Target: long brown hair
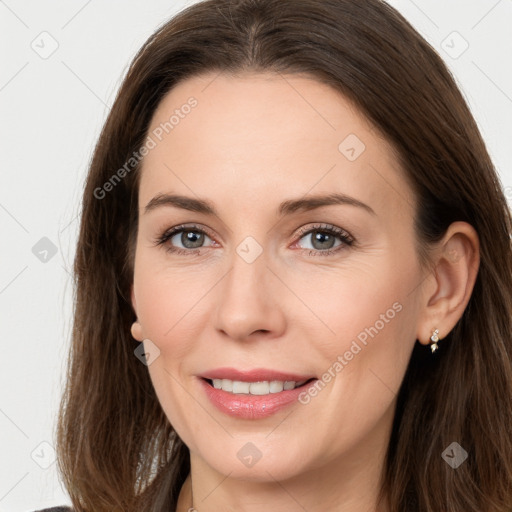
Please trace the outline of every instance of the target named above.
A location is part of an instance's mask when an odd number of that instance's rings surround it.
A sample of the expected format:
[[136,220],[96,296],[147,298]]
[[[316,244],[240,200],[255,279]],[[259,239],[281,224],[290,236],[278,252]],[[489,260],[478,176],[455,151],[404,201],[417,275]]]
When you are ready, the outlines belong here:
[[[306,75],[333,87],[352,101],[392,145],[417,199],[415,222],[419,255],[426,262],[430,243],[440,240],[452,221],[469,221],[480,237],[480,267],[471,299],[458,324],[443,341],[435,358],[426,356],[425,347],[416,344],[400,391],[381,489],[393,512],[510,512],[512,508],[512,314],[512,281],[511,218],[499,179],[469,108],[441,58],[398,12],[380,0],[206,0],[184,9],[149,38],[132,62],[95,148],[84,191],[82,217],[74,266],[75,284],[74,322],[67,377],[57,428],[58,465],[76,512],[175,510],[179,491],[190,469],[189,451],[167,420],[154,391],[146,367],[133,355],[138,343],[131,337],[130,327],[135,318],[130,299],[137,224],[139,160],[133,157],[145,142],[151,117],[165,94],[181,80],[208,72],[237,74],[246,70]],[[442,452],[454,441],[467,451],[468,459],[454,471],[442,458]]]

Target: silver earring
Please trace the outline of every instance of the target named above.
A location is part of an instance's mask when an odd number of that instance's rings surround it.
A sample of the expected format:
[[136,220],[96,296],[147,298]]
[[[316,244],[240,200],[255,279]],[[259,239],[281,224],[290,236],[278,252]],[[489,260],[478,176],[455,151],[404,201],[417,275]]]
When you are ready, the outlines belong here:
[[430,338],[431,342],[432,342],[430,346],[433,354],[438,348],[437,342],[439,341],[439,337],[438,336],[439,332],[436,328],[433,332],[433,333]]

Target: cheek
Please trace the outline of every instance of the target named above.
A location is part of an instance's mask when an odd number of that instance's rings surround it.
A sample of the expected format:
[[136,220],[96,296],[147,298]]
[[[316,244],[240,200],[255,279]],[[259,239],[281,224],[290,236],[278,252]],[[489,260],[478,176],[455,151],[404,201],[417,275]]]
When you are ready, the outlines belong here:
[[316,269],[310,276],[304,274],[295,282],[297,295],[304,297],[310,311],[305,315],[296,317],[297,324],[309,341],[311,351],[316,353],[318,361],[324,362],[317,370],[323,373],[332,392],[339,394],[338,398],[349,407],[363,410],[368,403],[388,405],[399,388],[415,341],[415,321],[417,312],[410,292],[417,278],[414,260],[402,260],[401,272],[397,272],[396,259],[387,256],[373,261],[372,265],[352,263],[350,269],[331,269],[320,272]]
[[162,263],[140,257],[135,275],[135,285],[138,317],[143,329],[143,335],[154,343],[159,349],[159,356],[147,367],[153,387],[169,421],[188,446],[195,446],[193,432],[198,432],[205,420],[204,411],[190,396],[190,383],[186,380],[192,371],[188,368],[193,342],[199,338],[197,334],[201,328],[197,321],[206,301],[200,299],[205,295],[204,283],[206,276],[162,267]]
[[[143,328],[144,336],[158,344],[161,349],[165,348],[172,339],[173,346],[179,350],[179,340],[187,338],[183,334],[183,330],[195,325],[194,320],[201,311],[205,303],[204,299],[207,292],[215,283],[205,272],[190,272],[190,270],[166,267],[161,263],[166,261],[162,257],[157,261],[152,258],[142,256],[139,260],[135,275],[135,290],[137,306],[137,315]],[[179,337],[175,334],[179,332]]]
[[352,340],[358,339],[363,343],[369,336],[368,329],[376,336],[375,327],[379,334],[396,329],[403,315],[402,311],[407,289],[406,276],[409,272],[406,267],[399,275],[387,257],[376,258],[371,263],[351,261],[350,268],[317,268],[309,271],[295,273],[288,278],[293,280],[295,293],[307,307],[309,311],[300,317],[303,329],[307,332],[321,327],[322,331],[312,339],[322,344],[327,351],[348,349]]
[[328,426],[323,443],[326,450],[334,454],[363,441],[365,437],[379,425],[391,420],[393,404],[401,384],[414,343],[415,311],[407,297],[409,290],[405,281],[391,271],[386,274],[381,267],[379,272],[357,272],[357,279],[348,275],[338,279],[321,279],[316,283],[323,289],[323,295],[315,293],[310,304],[332,331],[326,336],[314,336],[311,320],[304,319],[298,328],[307,334],[311,344],[310,349],[313,358],[320,362],[318,369],[321,384],[307,396],[302,397],[305,410],[323,424]]

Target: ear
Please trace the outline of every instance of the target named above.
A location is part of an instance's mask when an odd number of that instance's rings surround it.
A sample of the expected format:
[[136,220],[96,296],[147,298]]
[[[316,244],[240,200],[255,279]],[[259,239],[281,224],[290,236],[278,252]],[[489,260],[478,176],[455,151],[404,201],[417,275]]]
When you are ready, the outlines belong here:
[[[131,329],[131,333],[133,338],[140,342],[142,342],[144,338],[142,331],[142,327],[137,318],[132,324]],[[130,294],[132,306],[136,315],[137,315],[137,310],[135,297],[133,283],[130,289]]]
[[430,274],[424,282],[421,309],[417,331],[417,338],[421,343],[426,345],[431,343],[430,338],[434,329],[439,329],[439,339],[444,339],[454,327],[462,316],[471,296],[476,279],[480,262],[480,249],[478,236],[474,228],[466,222],[458,221],[450,225],[442,240],[438,243],[432,253],[433,265]]

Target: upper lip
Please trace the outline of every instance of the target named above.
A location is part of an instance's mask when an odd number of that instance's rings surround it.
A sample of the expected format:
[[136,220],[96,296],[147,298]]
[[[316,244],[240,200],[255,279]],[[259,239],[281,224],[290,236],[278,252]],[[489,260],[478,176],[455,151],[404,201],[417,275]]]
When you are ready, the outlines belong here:
[[306,381],[315,377],[311,375],[304,375],[281,372],[282,371],[260,368],[242,371],[234,368],[224,367],[225,368],[220,368],[209,370],[199,375],[199,377],[206,379],[227,379],[235,381],[253,382],[262,381],[293,381],[297,382]]

